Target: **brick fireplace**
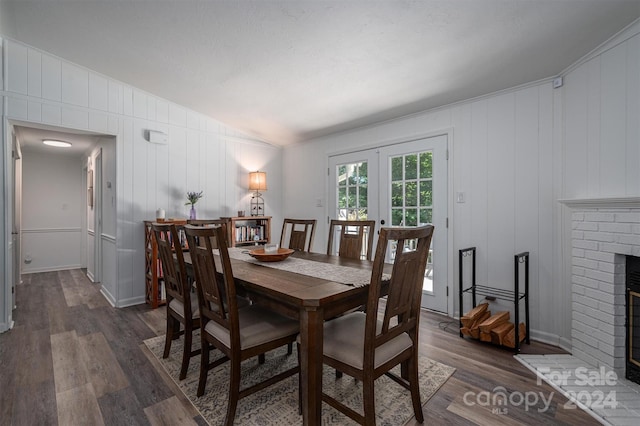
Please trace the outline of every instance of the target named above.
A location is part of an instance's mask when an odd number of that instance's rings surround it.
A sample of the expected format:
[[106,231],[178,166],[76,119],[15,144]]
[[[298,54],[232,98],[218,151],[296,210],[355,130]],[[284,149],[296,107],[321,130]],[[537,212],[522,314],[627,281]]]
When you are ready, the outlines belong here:
[[625,321],[626,311],[625,290],[625,270],[627,256],[640,256],[640,198],[618,198],[614,199],[568,200],[561,201],[572,209],[571,221],[572,225],[571,237],[572,279],[572,355],[594,366],[607,367],[614,370],[619,377],[625,377],[626,354],[625,350],[626,336]]

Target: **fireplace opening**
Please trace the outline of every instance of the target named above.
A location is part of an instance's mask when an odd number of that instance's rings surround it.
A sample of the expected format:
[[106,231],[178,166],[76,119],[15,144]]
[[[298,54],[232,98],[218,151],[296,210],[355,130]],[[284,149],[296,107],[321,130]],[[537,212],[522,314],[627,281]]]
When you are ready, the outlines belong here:
[[626,329],[626,378],[636,383],[640,384],[640,257],[632,256],[626,256],[626,319],[625,323]]

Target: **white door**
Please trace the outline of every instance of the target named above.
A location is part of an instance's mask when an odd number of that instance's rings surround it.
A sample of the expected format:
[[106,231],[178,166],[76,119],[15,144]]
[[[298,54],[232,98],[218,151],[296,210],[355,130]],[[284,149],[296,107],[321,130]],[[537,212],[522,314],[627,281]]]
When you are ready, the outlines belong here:
[[448,253],[447,228],[448,204],[447,136],[442,135],[388,146],[380,148],[380,176],[384,181],[380,186],[380,220],[384,220],[389,226],[419,226],[433,223],[435,230],[431,244],[428,262],[424,280],[422,306],[440,312],[447,312],[448,261],[447,257]]
[[103,207],[102,190],[102,154],[101,149],[95,159],[94,165],[94,209],[95,227],[94,254],[95,282],[102,282],[102,219],[103,214],[102,207]]
[[12,306],[16,307],[16,287],[21,281],[21,217],[22,195],[22,173],[21,152],[19,144],[14,134],[13,143],[13,179],[12,192],[13,214],[12,234],[13,250],[13,266],[12,271],[13,275],[12,288]]
[[329,177],[330,187],[329,210],[330,218],[337,219],[376,220],[379,226],[415,226],[431,223],[436,227],[424,281],[422,307],[447,313],[448,258],[447,225],[448,206],[447,136],[444,135],[329,157]]

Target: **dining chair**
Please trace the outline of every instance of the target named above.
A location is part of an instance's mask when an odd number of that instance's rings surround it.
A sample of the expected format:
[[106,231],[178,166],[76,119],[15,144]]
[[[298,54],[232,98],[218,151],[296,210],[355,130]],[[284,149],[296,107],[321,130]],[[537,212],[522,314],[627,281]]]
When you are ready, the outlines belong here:
[[[363,220],[359,221],[353,220],[340,220],[332,219],[330,223],[327,250],[328,255],[336,254],[341,257],[356,259],[362,259],[371,260],[373,249],[373,244],[375,228],[375,220]],[[339,238],[337,252],[334,252],[334,238],[337,232],[339,228]]]
[[[300,251],[310,251],[313,241],[317,220],[313,219],[295,219],[285,218],[283,224],[280,240],[280,248],[288,248]],[[288,241],[286,246],[284,241]]]
[[[214,228],[185,225],[192,263],[195,271],[201,317],[201,362],[197,396],[204,395],[208,371],[227,361],[230,363],[229,393],[225,425],[233,425],[238,400],[299,372],[299,365],[280,373],[240,391],[240,382],[241,362],[287,344],[294,342],[299,331],[298,321],[287,318],[276,313],[259,304],[252,304],[242,309],[238,309],[235,284],[230,257],[228,252],[225,225]],[[210,348],[218,348],[225,356],[210,363],[209,354]],[[218,244],[220,268],[216,263],[213,252],[212,239]],[[201,247],[194,243],[197,237],[205,242],[205,246]],[[216,279],[220,274],[222,279]]]
[[[184,335],[184,340],[181,369],[179,377],[182,381],[186,376],[191,357],[199,354],[201,350],[192,350],[192,340],[193,330],[200,328],[200,315],[197,296],[191,293],[191,287],[187,278],[186,268],[178,230],[173,223],[169,224],[153,223],[152,226],[157,245],[162,267],[162,272],[166,290],[166,304],[167,308],[166,317],[166,334],[163,358],[168,358],[172,341],[178,339],[180,335]],[[182,323],[184,330],[180,331]]]
[[[422,288],[429,249],[434,229],[432,225],[413,228],[382,228],[379,235],[368,293],[366,312],[354,312],[324,323],[323,363],[332,367],[361,381],[363,385],[363,415],[348,407],[333,397],[323,393],[322,400],[362,425],[375,425],[375,413],[374,384],[377,378],[385,374],[410,391],[414,413],[418,422],[422,423],[424,419],[422,411],[418,381],[418,336]],[[391,244],[393,261],[386,302],[384,306],[382,319],[378,319],[379,300],[382,294],[383,272],[387,248]],[[400,363],[401,376],[389,371]],[[417,243],[410,248],[408,243],[413,240]]]
[[[188,224],[194,226],[219,226],[228,224],[226,219],[194,219],[188,221]],[[198,245],[203,246],[205,242],[201,242],[198,238],[196,241]],[[213,248],[218,248],[215,244]]]

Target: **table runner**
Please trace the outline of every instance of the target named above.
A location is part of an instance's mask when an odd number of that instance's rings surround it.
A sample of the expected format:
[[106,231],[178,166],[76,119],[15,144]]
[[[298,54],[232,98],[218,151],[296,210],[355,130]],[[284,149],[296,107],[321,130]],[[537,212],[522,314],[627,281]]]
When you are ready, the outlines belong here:
[[[371,270],[367,270],[345,266],[325,263],[291,257],[279,262],[261,262],[249,255],[247,249],[235,248],[229,248],[228,250],[231,258],[244,261],[258,265],[314,277],[321,278],[332,281],[357,287],[362,287],[370,284]],[[391,279],[389,274],[383,274],[383,280]]]

